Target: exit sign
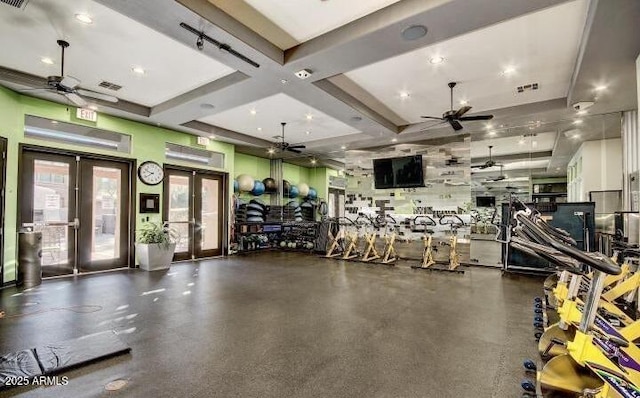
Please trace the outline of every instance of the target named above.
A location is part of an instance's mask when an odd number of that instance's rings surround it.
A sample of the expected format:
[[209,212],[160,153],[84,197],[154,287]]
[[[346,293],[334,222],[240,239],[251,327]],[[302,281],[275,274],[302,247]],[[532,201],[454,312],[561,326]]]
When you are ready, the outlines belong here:
[[79,119],[93,122],[97,122],[97,112],[91,109],[85,108],[77,108],[77,112],[76,117]]

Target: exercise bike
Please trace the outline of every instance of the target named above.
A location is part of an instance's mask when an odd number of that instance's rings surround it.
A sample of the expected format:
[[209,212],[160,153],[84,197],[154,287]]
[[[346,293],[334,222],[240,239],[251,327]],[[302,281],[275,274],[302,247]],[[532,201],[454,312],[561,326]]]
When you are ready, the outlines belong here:
[[514,217],[518,224],[511,238],[511,243],[514,248],[549,261],[559,267],[577,274],[583,274],[582,265],[590,266],[593,270],[591,283],[574,339],[569,342],[553,342],[553,344],[566,344],[568,353],[552,358],[540,371],[529,361],[525,362],[526,368],[536,371],[536,384],[526,380],[521,386],[527,391],[522,397],[539,397],[550,391],[557,391],[579,397],[603,398],[608,397],[635,397],[640,391],[636,386],[640,380],[640,373],[625,365],[624,360],[631,359],[625,350],[629,345],[628,341],[615,334],[611,326],[598,316],[597,309],[605,274],[617,274],[621,272],[619,265],[602,255],[587,253],[565,244],[551,236],[529,219],[526,213],[518,211]]
[[448,271],[456,271],[460,265],[459,254],[457,248],[457,232],[460,227],[464,226],[464,222],[459,216],[455,215],[442,216],[438,221],[440,225],[450,225],[450,235],[448,243],[443,243],[443,245],[448,245],[450,249],[449,254],[449,258]]
[[423,229],[423,238],[422,236],[423,246],[422,261],[420,265],[412,266],[412,268],[416,268],[427,269],[436,263],[434,259],[433,252],[434,248],[433,243],[433,235],[434,231],[428,228],[428,226],[435,226],[437,225],[434,219],[426,215],[420,215],[413,218],[410,222],[414,225],[421,225]]

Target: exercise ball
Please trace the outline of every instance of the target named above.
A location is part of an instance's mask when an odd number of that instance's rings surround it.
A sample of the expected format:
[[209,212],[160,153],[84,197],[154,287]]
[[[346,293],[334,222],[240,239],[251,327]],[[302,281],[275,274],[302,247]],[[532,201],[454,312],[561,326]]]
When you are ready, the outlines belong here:
[[253,189],[254,185],[254,178],[246,174],[242,174],[237,177],[237,179],[239,186],[239,191],[248,192],[249,192]]
[[285,197],[289,195],[289,193],[291,185],[287,180],[283,180],[283,194]]
[[233,183],[233,190],[234,192],[238,192],[239,190],[239,184],[237,180],[234,180]]
[[291,198],[295,198],[299,195],[299,191],[297,187],[295,185],[291,185],[290,188],[288,197]]
[[280,247],[284,247],[283,248],[287,246],[287,242],[285,241],[281,241],[280,243]]
[[317,191],[313,188],[309,188],[308,194],[306,196],[311,199],[316,199],[317,197]]
[[272,178],[268,177],[270,178],[266,178],[261,182],[264,184],[265,188],[265,193],[276,193],[278,188],[277,185],[276,181]]
[[299,194],[301,197],[305,197],[308,195],[309,191],[310,188],[309,188],[308,184],[304,183],[299,183],[297,186]]
[[260,181],[255,181],[254,184],[252,191],[251,189],[251,194],[255,196],[259,196],[263,194],[265,191],[265,185]]

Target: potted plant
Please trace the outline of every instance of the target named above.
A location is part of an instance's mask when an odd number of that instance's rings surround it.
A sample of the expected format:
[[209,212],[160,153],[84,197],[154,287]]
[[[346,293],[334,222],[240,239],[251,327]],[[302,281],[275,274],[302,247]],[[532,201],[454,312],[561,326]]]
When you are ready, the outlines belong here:
[[149,271],[164,269],[169,269],[175,249],[177,240],[177,233],[166,224],[155,222],[146,222],[136,231],[136,256],[140,265],[140,268]]

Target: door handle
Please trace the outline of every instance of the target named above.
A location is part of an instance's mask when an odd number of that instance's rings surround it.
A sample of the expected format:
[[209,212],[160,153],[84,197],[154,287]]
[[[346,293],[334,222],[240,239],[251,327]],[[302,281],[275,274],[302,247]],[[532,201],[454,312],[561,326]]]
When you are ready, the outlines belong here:
[[80,219],[76,217],[73,221],[68,224],[70,226],[77,230],[78,229],[80,228]]

